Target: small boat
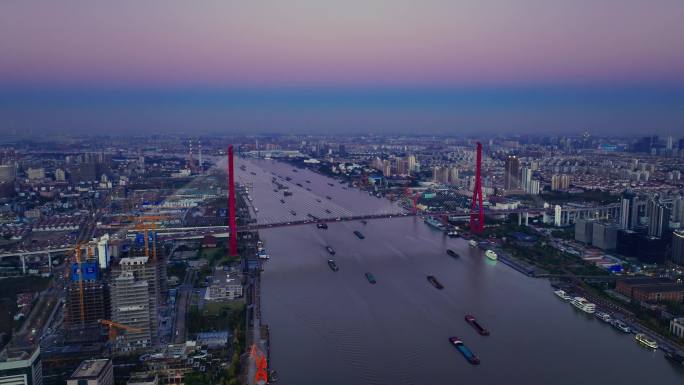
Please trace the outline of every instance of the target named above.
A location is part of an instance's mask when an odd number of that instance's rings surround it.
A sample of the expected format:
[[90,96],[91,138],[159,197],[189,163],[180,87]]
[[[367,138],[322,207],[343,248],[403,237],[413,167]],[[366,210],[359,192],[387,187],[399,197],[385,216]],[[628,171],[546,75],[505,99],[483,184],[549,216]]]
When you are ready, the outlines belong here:
[[365,237],[360,231],[356,230],[353,233],[360,239],[364,239]]
[[445,287],[433,276],[427,276],[427,280],[436,288],[440,290],[441,290]]
[[596,312],[595,315],[597,318],[607,323],[609,323],[612,321],[612,317],[607,313],[603,312]]
[[280,202],[284,204],[285,202],[285,200],[284,199],[280,199]]
[[332,212],[328,209],[325,209],[326,214],[327,213],[331,213]]
[[332,198],[330,196],[326,196],[326,199],[331,200]]
[[325,223],[319,223],[316,225],[318,229],[328,229],[328,225]]
[[611,324],[617,329],[625,333],[631,333],[631,329],[627,324],[620,320],[615,319]]
[[667,350],[665,353],[665,358],[681,365],[684,365],[684,352],[672,350]]
[[658,349],[658,342],[653,339],[649,338],[646,334],[642,333],[637,333],[635,337],[636,341],[643,345],[644,346],[653,349]]
[[367,272],[366,274],[365,272],[365,276],[369,282],[369,283],[374,284],[377,282],[375,278],[372,273]]
[[268,377],[269,381],[273,383],[278,381],[279,380],[279,376],[276,370],[271,370]]
[[449,256],[456,258],[459,258],[460,256],[459,254],[450,249],[447,249],[446,252]]
[[332,247],[328,246],[326,246],[326,250],[332,255],[334,255],[336,253],[334,249]]
[[296,211],[292,210],[290,210],[290,213],[294,216],[298,215],[297,214]]
[[458,337],[449,337],[449,341],[466,359],[470,363],[474,365],[479,365],[480,361],[479,359]]
[[475,240],[471,239],[471,241],[470,239],[468,243],[469,245],[469,246],[473,247],[477,247],[477,242]]
[[470,315],[466,315],[465,317],[465,321],[469,323],[480,335],[487,336],[490,334],[488,330],[481,326],[476,320],[474,316]]
[[447,236],[453,238],[458,237],[458,235],[459,235],[457,231],[453,229],[450,230],[446,232]]
[[331,270],[335,271],[335,272],[339,270],[339,268],[335,261],[333,259],[329,259],[327,262]]
[[554,294],[560,298],[566,301],[568,301],[572,299],[564,290],[559,290],[561,289],[554,291]]
[[323,202],[319,199],[317,199],[315,200],[319,203]]
[[367,221],[365,220],[361,220],[361,222],[363,225],[367,225]]
[[498,258],[496,253],[492,250],[489,250],[489,249],[485,252],[485,256],[491,260],[492,260],[496,261],[497,259]]

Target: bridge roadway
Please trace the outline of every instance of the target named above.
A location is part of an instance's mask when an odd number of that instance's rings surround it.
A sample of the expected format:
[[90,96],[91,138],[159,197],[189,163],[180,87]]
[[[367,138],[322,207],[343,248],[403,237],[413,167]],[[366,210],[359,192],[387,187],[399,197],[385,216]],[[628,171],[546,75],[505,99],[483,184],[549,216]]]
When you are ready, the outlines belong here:
[[[434,212],[406,212],[384,213],[321,218],[313,217],[307,217],[303,219],[284,222],[276,222],[245,225],[238,228],[238,232],[256,231],[263,229],[296,226],[311,224],[353,221],[381,219],[387,219],[399,217],[416,216],[434,216],[436,217],[469,215],[470,211],[466,209],[465,210]],[[228,226],[205,226],[201,227],[183,227],[161,228],[155,229],[164,240],[178,239],[198,238],[206,235],[221,235],[227,233]],[[41,255],[52,253],[66,252],[73,249],[74,246],[39,250],[9,252],[0,254],[0,259],[16,256],[22,257],[33,255]],[[527,213],[534,214],[541,212],[543,209],[533,209],[498,210],[486,210],[484,215],[498,215],[521,214]],[[127,232],[136,232],[140,231],[132,228]]]

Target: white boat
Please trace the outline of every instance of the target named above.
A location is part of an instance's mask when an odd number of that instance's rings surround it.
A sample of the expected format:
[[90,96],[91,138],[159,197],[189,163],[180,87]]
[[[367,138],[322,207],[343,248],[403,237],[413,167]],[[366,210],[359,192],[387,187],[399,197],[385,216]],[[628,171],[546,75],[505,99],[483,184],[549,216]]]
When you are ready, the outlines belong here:
[[473,247],[477,247],[477,243],[476,241],[471,239],[471,241],[470,239],[468,243],[469,245],[469,246]]
[[605,322],[609,323],[612,321],[612,317],[607,313],[603,312],[596,312],[595,315],[596,317]]
[[497,260],[497,254],[492,250],[487,250],[485,253],[486,257],[490,259],[491,260]]
[[631,328],[625,323],[617,319],[612,321],[611,323],[615,328],[625,333],[631,333]]
[[595,312],[595,305],[584,298],[582,297],[575,297],[571,302],[572,305],[581,310],[587,313],[592,314]]
[[566,301],[568,301],[572,299],[564,290],[558,290],[554,291],[554,294],[560,298]]
[[647,347],[654,349],[658,349],[658,343],[654,340],[650,338],[646,335],[642,333],[637,333],[635,337],[636,340],[641,344]]

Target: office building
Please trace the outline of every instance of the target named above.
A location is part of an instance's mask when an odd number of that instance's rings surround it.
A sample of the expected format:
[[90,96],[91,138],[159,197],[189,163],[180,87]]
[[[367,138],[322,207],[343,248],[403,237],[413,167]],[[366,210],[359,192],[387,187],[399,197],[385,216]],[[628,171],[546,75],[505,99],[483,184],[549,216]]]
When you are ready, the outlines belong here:
[[669,228],[670,215],[671,211],[668,207],[661,203],[658,195],[656,194],[648,201],[647,205],[648,227],[648,235],[652,237],[661,238],[663,235]]
[[67,385],[114,385],[113,365],[111,359],[96,359],[92,360],[87,360],[82,362],[67,381]]
[[519,159],[515,156],[508,156],[505,161],[504,172],[504,190],[514,190],[519,188],[519,182],[520,164]]
[[588,245],[592,243],[593,235],[593,225],[596,221],[589,219],[577,219],[575,222],[575,240],[583,243]]
[[8,347],[0,353],[0,384],[5,385],[42,385],[43,381],[42,366],[39,347],[26,349]]
[[636,226],[638,222],[638,218],[637,197],[635,193],[629,190],[623,191],[621,202],[620,225],[621,229],[630,230]]
[[592,224],[592,245],[603,250],[611,250],[616,248],[617,240],[617,231],[619,230],[619,226],[615,224],[609,223],[605,223],[597,222]]

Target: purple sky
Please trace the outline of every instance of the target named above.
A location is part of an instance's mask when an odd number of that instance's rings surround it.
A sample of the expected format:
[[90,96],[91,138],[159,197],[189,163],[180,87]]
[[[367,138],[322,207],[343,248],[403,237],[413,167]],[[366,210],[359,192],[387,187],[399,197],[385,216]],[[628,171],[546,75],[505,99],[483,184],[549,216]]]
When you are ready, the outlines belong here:
[[176,1],[172,0],[60,1],[8,0],[0,2],[0,84],[43,86],[229,86],[253,87],[310,86],[505,86],[561,84],[586,85],[684,83],[684,2],[680,0],[375,0]]
[[208,130],[214,132],[344,132],[481,133],[485,132],[576,133],[588,128],[597,133],[659,133],[684,137],[684,0],[199,0],[66,0],[62,1],[0,0],[0,132],[72,131],[89,132],[139,132],[143,130],[189,132]]

